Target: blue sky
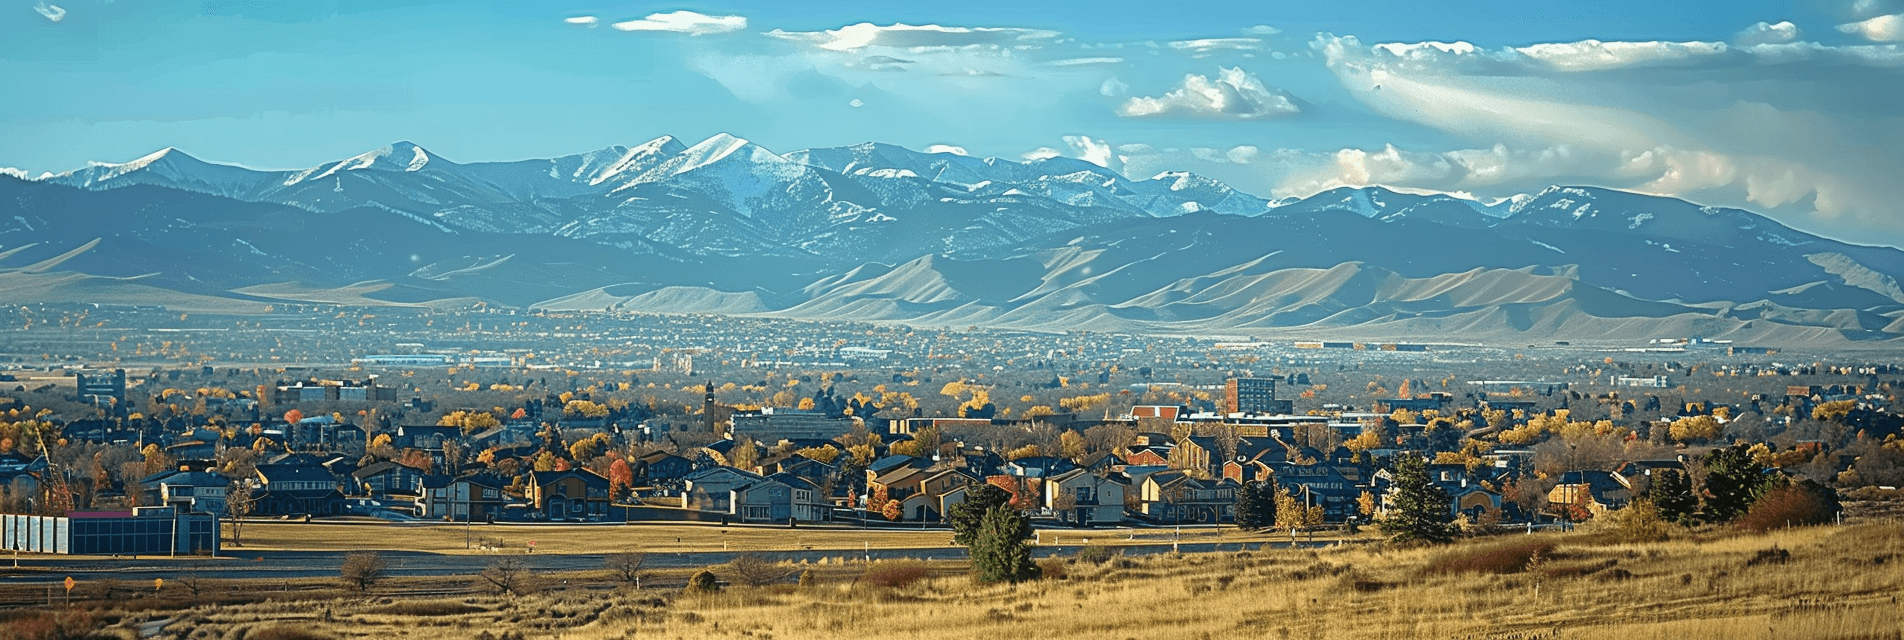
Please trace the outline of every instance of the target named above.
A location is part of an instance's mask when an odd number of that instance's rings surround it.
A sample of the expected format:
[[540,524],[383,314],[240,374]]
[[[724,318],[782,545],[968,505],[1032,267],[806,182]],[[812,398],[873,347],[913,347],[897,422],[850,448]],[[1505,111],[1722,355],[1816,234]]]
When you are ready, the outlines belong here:
[[1085,158],[1140,179],[1167,170],[1196,170],[1262,196],[1302,195],[1344,184],[1469,193],[1485,200],[1567,183],[1623,188],[1764,212],[1796,228],[1863,243],[1904,244],[1904,154],[1904,7],[1895,0],[1802,0],[1794,2],[1155,2],[759,3],[311,1],[0,0],[0,165],[56,173],[94,161],[125,161],[169,145],[204,159],[265,168],[306,167],[406,139],[458,162],[549,157],[673,135],[691,143],[724,131],[780,151],[872,141],[1012,158],[1057,154]]

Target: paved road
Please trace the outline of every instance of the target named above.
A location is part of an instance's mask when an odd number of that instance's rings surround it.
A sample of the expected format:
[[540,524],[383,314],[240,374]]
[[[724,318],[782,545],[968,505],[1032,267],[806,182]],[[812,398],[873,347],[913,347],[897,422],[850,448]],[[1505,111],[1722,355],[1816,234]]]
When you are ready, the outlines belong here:
[[[218,558],[173,558],[154,556],[117,559],[68,559],[42,556],[20,558],[18,570],[5,558],[0,558],[0,584],[48,584],[62,582],[68,575],[82,581],[110,578],[125,581],[149,581],[155,578],[173,578],[190,572],[207,579],[265,579],[330,578],[338,575],[345,552],[323,551],[226,551]],[[417,577],[475,575],[500,555],[447,555],[418,552],[381,551],[392,575]],[[967,556],[964,548],[930,548],[922,549],[895,549],[752,552],[769,560],[818,561],[824,558],[875,559],[959,559]],[[528,567],[537,572],[589,571],[604,568],[604,554],[505,554],[523,559]],[[1149,555],[1180,550],[1184,552],[1235,551],[1290,547],[1288,542],[1269,543],[1184,543],[1174,547],[1168,543],[1117,546],[1127,555]],[[657,569],[720,565],[731,561],[743,552],[647,553],[645,567]],[[1082,545],[1035,546],[1033,553],[1036,558],[1074,554]],[[1330,546],[1333,541],[1297,542],[1300,547]]]

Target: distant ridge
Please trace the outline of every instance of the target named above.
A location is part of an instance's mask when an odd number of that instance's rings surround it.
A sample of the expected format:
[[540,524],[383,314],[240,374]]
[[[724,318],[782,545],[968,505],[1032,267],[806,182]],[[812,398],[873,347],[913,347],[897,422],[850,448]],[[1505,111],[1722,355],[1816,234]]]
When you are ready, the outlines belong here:
[[1751,212],[1606,189],[1557,186],[1490,205],[1454,196],[1347,187],[1273,203],[1195,174],[1168,172],[1139,181],[1073,158],[1018,161],[921,152],[879,143],[778,153],[724,133],[690,145],[670,137],[550,159],[462,164],[405,141],[304,170],[261,171],[204,162],[175,149],[35,179],[0,173],[0,293],[9,300],[156,299],[171,291],[198,307],[253,311],[272,299],[358,305],[455,305],[482,302],[536,309],[728,314],[1036,330],[1434,338],[1491,343],[1551,339],[1617,342],[1697,334],[1752,342],[1848,344],[1904,339],[1904,252],[1813,237]]

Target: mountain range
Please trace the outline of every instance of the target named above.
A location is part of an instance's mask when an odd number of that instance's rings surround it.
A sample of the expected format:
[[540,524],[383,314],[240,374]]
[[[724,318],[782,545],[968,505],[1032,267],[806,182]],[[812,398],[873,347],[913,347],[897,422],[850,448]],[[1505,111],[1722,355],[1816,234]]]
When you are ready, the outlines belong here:
[[1333,189],[1304,198],[1266,200],[1192,173],[1170,172],[1139,181],[1075,158],[1011,161],[870,144],[779,153],[724,133],[691,145],[670,137],[550,159],[458,164],[405,141],[316,167],[270,171],[204,162],[175,149],[35,178],[0,170],[0,295],[11,301],[159,304],[182,309],[252,312],[284,300],[360,305],[505,305],[537,309],[739,314],[929,325],[1213,335],[1299,336],[1490,343],[1545,339],[1631,344],[1655,337],[1705,336],[1766,345],[1877,343],[1904,338],[1904,250],[1856,245],[1809,235],[1752,212],[1607,189],[1559,186],[1489,204],[1448,195],[1400,193],[1378,187]]

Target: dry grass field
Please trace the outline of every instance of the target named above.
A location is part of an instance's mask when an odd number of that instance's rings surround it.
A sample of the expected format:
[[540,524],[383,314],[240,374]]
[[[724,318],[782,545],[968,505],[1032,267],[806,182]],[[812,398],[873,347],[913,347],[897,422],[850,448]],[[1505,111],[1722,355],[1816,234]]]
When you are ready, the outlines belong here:
[[[470,525],[351,523],[248,522],[242,526],[242,545],[231,550],[290,550],[345,551],[383,549],[449,554],[486,553],[481,541],[506,550],[523,550],[529,541],[535,541],[535,553],[578,553],[593,554],[633,551],[657,553],[726,551],[772,551],[942,548],[952,546],[952,533],[941,530],[870,529],[807,527],[800,528],[648,524],[630,526],[610,525]],[[1041,531],[1042,541],[1046,545],[1107,544],[1168,544],[1177,534],[1170,530],[1107,529],[1086,531]],[[1289,540],[1288,535],[1241,531],[1229,526],[1221,529],[1187,529],[1181,533],[1184,543],[1252,543]],[[229,541],[231,529],[228,523],[225,534]],[[1316,539],[1330,539],[1318,533]]]
[[[403,596],[421,585],[385,584],[368,597],[329,591],[186,609],[124,601],[89,604],[75,612],[69,626],[99,628],[101,637],[133,637],[143,622],[174,618],[165,635],[195,639],[492,638],[564,638],[576,640],[743,638],[754,640],[821,638],[1354,638],[1530,638],[1879,640],[1904,637],[1904,528],[1886,523],[1786,530],[1760,535],[1718,531],[1655,544],[1622,544],[1592,532],[1476,539],[1445,548],[1398,550],[1358,544],[1331,548],[1047,562],[1047,579],[1018,585],[976,585],[955,565],[833,563],[785,569],[813,571],[804,585],[786,581],[762,587],[732,586],[713,594],[685,594],[676,586],[640,590],[560,587],[557,575],[541,577],[542,588],[528,595]],[[45,612],[14,612],[12,637],[59,637],[18,633],[58,623]],[[715,572],[736,586],[743,578],[729,567]]]

